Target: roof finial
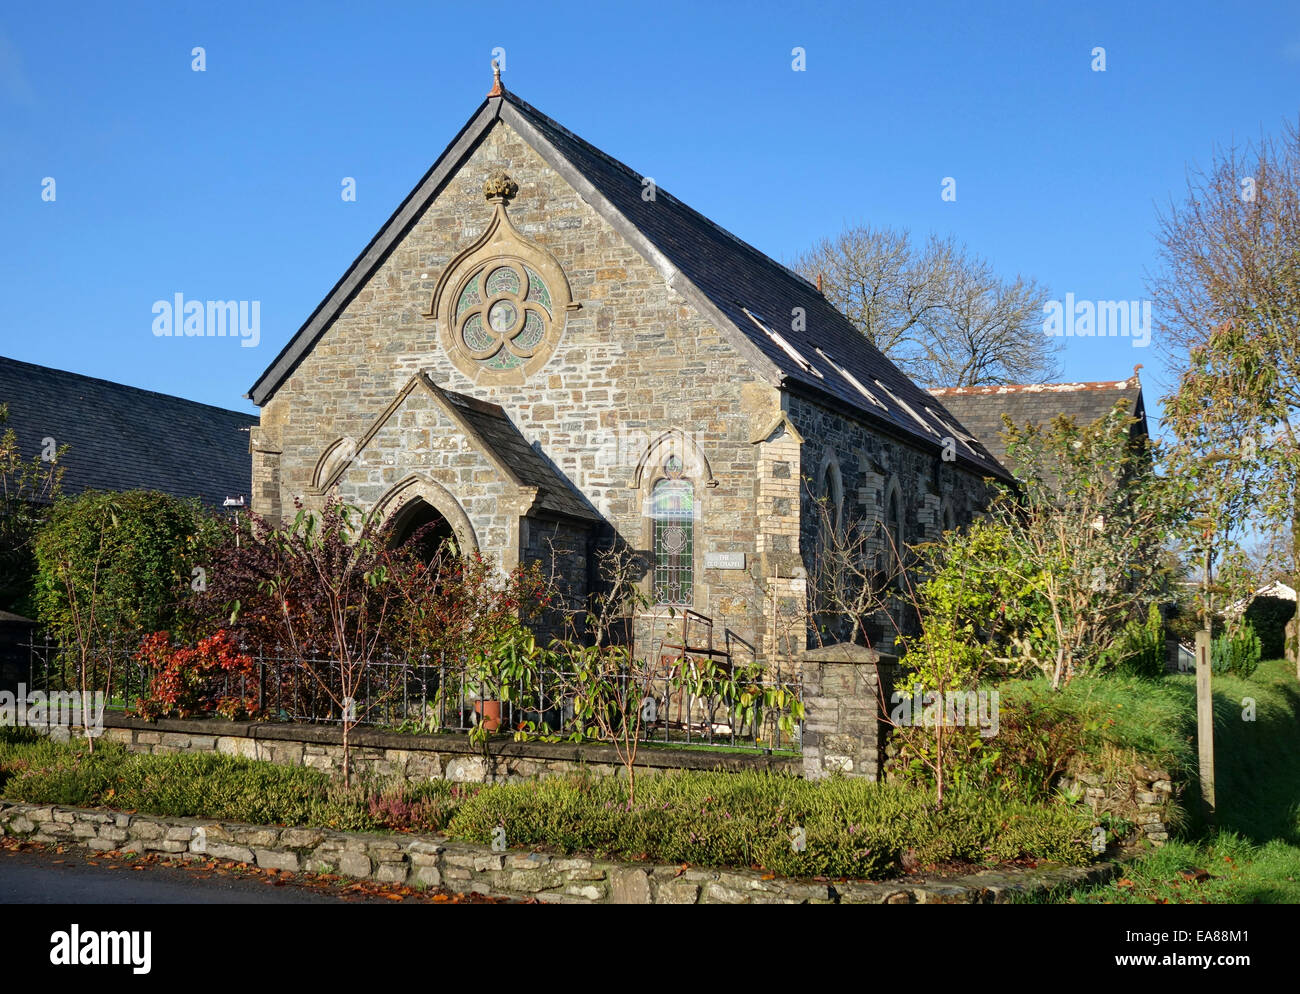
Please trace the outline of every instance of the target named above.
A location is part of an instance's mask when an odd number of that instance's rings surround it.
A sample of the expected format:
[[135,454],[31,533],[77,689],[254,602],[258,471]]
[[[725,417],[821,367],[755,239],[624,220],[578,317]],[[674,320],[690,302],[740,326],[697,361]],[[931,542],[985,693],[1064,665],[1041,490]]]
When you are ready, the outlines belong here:
[[503,90],[500,77],[500,67],[496,59],[492,59],[492,63],[493,75],[494,79],[493,86],[486,97],[499,97],[503,95]]

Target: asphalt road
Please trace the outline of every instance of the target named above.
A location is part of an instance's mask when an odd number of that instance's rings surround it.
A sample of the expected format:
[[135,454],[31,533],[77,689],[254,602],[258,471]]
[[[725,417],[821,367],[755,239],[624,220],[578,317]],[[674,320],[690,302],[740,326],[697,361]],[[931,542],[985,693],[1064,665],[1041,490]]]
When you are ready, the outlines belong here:
[[36,851],[20,852],[0,847],[0,904],[346,904],[338,896],[289,883],[272,887],[260,879],[152,865],[138,872],[127,865],[117,869],[104,865],[90,865],[92,857],[71,853],[54,855]]

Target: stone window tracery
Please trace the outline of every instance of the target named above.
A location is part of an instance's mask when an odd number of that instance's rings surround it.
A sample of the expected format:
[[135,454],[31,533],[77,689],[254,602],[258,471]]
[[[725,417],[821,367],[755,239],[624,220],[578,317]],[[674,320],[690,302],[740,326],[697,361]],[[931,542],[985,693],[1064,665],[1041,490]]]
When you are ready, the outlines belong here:
[[459,343],[474,362],[487,370],[510,370],[521,366],[534,356],[545,339],[553,318],[550,292],[542,276],[517,258],[492,261],[481,267],[466,280],[457,298],[455,318]]

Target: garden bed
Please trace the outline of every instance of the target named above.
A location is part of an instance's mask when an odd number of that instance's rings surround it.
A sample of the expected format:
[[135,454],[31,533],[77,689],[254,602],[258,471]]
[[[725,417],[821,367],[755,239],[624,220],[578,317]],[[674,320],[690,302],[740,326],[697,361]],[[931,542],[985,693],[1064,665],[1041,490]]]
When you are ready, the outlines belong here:
[[616,778],[556,777],[541,781],[480,787],[433,779],[422,784],[372,782],[346,789],[323,772],[214,754],[132,755],[112,743],[100,743],[91,755],[79,744],[0,740],[0,792],[7,800],[88,808],[104,807],[159,815],[338,830],[443,831],[450,839],[509,848],[693,866],[755,868],[781,876],[880,879],[919,867],[962,861],[989,866],[1030,858],[1080,866],[1090,862],[1089,818],[1061,804],[1030,805],[974,793],[952,795],[940,811],[928,792],[911,787],[854,780],[807,781],[769,773],[676,772],[638,778],[635,799],[630,801],[627,782]]

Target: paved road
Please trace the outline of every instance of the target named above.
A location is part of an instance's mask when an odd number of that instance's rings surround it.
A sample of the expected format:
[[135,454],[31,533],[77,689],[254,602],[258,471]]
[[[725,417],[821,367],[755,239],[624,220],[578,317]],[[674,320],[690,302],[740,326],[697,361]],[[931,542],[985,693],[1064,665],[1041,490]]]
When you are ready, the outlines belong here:
[[269,886],[260,879],[216,875],[210,872],[153,865],[141,871],[89,864],[87,856],[70,853],[55,855],[39,852],[19,852],[0,847],[0,903],[41,904],[340,904],[340,897],[289,883],[283,886]]

